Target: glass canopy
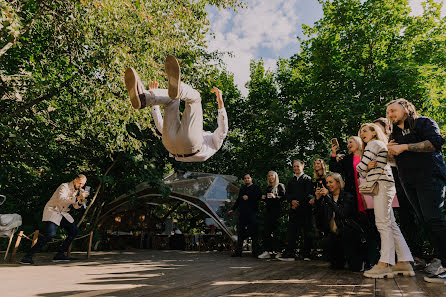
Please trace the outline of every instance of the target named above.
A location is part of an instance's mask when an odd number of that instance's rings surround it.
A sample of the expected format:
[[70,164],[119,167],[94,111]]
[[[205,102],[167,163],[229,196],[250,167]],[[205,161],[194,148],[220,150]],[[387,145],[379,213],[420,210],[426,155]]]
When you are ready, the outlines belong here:
[[208,204],[213,211],[217,213],[218,209],[223,205],[225,201],[230,201],[235,199],[238,195],[239,187],[234,183],[238,180],[235,176],[214,174],[195,172],[191,172],[176,172],[166,177],[164,181],[166,185],[171,187],[172,191],[196,197]]

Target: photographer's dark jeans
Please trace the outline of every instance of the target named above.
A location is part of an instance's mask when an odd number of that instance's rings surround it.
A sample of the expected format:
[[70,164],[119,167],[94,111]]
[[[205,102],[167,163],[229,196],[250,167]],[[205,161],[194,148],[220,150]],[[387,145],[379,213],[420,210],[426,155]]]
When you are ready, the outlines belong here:
[[407,196],[417,215],[425,227],[431,238],[431,243],[442,262],[443,266],[446,267],[446,220],[442,212],[444,203],[446,188],[446,182],[443,178],[434,176],[430,177],[424,177],[417,174],[408,174],[403,177],[403,172],[400,171],[400,179]]
[[[39,252],[43,246],[45,246],[56,234],[58,226],[55,223],[47,221],[46,224],[46,230],[43,238],[39,238],[37,242],[26,255],[26,257],[33,257],[35,253]],[[69,233],[67,237],[58,251],[58,254],[61,254],[67,251],[71,243],[77,235],[79,233],[79,229],[75,223],[70,223],[63,217],[59,226],[63,228]]]

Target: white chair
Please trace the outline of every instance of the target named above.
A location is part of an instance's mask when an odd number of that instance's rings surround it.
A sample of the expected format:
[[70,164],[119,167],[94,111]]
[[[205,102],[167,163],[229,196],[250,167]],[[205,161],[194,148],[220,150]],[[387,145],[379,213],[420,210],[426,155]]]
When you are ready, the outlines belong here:
[[[20,215],[16,214],[0,214],[0,237],[5,238],[9,238],[9,241],[8,246],[4,258],[6,261],[9,251],[14,235],[17,230],[18,227],[22,225],[22,219]],[[0,199],[4,199],[0,202],[0,206],[1,205],[5,202],[6,198],[4,195],[0,195]]]

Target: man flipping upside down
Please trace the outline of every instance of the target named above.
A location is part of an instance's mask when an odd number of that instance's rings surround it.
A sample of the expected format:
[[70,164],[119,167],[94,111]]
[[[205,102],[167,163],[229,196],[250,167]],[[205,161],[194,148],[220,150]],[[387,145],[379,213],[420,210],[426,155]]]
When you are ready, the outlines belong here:
[[[228,130],[228,123],[227,116],[222,97],[222,92],[218,88],[214,87],[211,92],[216,94],[218,106],[218,119],[217,117],[218,128],[212,133],[208,131],[203,131],[203,115],[201,101],[201,97],[198,91],[186,84],[181,82],[181,72],[179,64],[177,60],[174,56],[170,55],[166,58],[165,66],[165,70],[168,77],[168,89],[158,89],[158,83],[152,81],[149,85],[149,90],[145,90],[140,78],[134,68],[128,68],[125,73],[125,81],[126,87],[129,93],[131,102],[134,109],[141,109],[152,105],[152,115],[157,129],[162,135],[162,140],[163,144],[173,158],[174,156],[177,161],[188,162],[202,162],[207,160],[220,149],[227,134]],[[179,110],[180,100],[184,100],[186,104],[181,120],[179,116]],[[159,105],[164,105],[164,121],[160,110]]]

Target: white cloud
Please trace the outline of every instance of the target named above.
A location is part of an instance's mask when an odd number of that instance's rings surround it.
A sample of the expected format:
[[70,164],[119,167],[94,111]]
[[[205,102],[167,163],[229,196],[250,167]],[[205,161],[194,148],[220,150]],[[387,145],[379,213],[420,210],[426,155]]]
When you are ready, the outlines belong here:
[[[423,11],[422,2],[426,1],[424,0],[409,0],[409,5],[410,5],[412,10],[411,15],[417,16],[421,15]],[[444,17],[446,16],[446,0],[436,0],[436,2],[444,4],[443,5],[441,11],[441,16]]]
[[[235,82],[239,87],[243,95],[247,95],[248,90],[244,87],[250,76],[249,65],[251,60],[263,58],[266,68],[276,70],[276,62],[280,55],[295,53],[298,49],[297,35],[301,32],[301,24],[304,22],[310,25],[322,16],[320,5],[316,0],[246,0],[248,8],[242,9],[236,14],[229,10],[209,9],[209,16],[211,23],[211,29],[216,38],[209,38],[209,49],[233,53],[233,57],[226,55],[224,61],[229,69],[234,75]],[[422,9],[421,0],[409,0],[413,15],[421,15]],[[436,0],[443,3],[442,16],[446,16],[446,0]]]
[[236,15],[226,10],[219,11],[215,10],[210,12],[211,26],[212,30],[215,35],[215,39],[209,40],[209,46],[210,50],[216,50],[228,52],[232,52],[234,57],[225,56],[224,60],[227,65],[229,70],[234,73],[235,81],[240,88],[243,94],[247,95],[247,90],[244,86],[249,79],[249,66],[251,59],[258,59],[263,57],[266,66],[275,69],[275,61],[278,57],[280,51],[287,47],[293,46],[297,49],[297,43],[296,38],[299,28],[299,18],[297,13],[298,3],[304,0],[286,0],[262,1],[248,0],[248,9],[241,9]]

